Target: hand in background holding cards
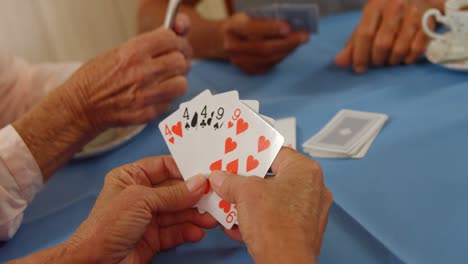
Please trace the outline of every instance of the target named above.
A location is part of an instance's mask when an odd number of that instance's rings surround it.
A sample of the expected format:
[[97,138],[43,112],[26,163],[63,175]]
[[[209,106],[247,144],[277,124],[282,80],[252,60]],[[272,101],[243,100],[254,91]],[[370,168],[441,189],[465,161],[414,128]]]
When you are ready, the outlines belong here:
[[[295,32],[288,23],[282,22],[277,19],[255,19],[243,13],[237,13],[225,19],[212,20],[204,18],[195,10],[201,0],[183,0],[179,10],[189,15],[192,22],[193,28],[188,37],[193,48],[195,57],[203,59],[217,59],[228,60],[249,74],[261,74],[270,70],[298,47],[307,42],[309,33],[305,32]],[[140,0],[137,19],[139,33],[146,32],[162,24],[169,0]]]
[[170,249],[185,243],[192,243],[201,240],[205,234],[202,228],[213,228],[217,226],[217,221],[207,214],[201,215],[192,206],[200,199],[207,184],[205,176],[197,176],[186,182],[183,181],[180,173],[171,156],[149,158],[115,169],[107,175],[103,188],[90,214],[68,241],[58,246],[32,255],[14,263],[148,263],[154,255],[163,250]]
[[[446,1],[430,0],[370,0],[365,6],[360,24],[358,25],[345,47],[336,57],[336,65],[343,67],[353,66],[355,72],[360,74],[365,73],[370,66],[398,65],[402,63],[409,64],[415,63],[425,51],[429,39],[423,31],[421,23],[424,12],[430,8],[441,8],[441,3]],[[435,27],[435,23],[432,23],[432,27]]]
[[228,235],[237,240],[243,240],[247,246],[256,263],[310,263],[319,256],[323,235],[327,224],[328,212],[332,202],[332,195],[324,184],[322,172],[320,165],[314,161],[288,148],[283,148],[278,155],[272,166],[272,170],[276,176],[265,180],[257,177],[244,177],[222,172],[214,172],[210,177],[211,186],[220,196],[230,202],[237,204],[239,229],[225,230]]
[[293,32],[288,24],[279,20],[269,19],[255,19],[251,18],[244,13],[238,13],[225,20],[221,27],[224,52],[224,56],[234,64],[249,74],[261,74],[270,70],[285,58],[298,47],[308,41],[308,33],[304,32]]

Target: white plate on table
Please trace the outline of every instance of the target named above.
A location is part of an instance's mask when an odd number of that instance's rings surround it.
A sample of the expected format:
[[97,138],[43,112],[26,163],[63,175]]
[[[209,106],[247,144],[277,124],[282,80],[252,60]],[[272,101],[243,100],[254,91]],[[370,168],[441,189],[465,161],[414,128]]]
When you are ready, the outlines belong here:
[[143,131],[146,125],[142,125],[140,126],[133,126],[129,127],[117,128],[110,129],[100,135],[84,147],[82,151],[78,153],[74,156],[74,159],[82,159],[89,158],[103,154],[113,150],[124,144],[136,136]]
[[[428,46],[425,54],[427,59],[432,63],[443,67],[451,70],[468,72],[468,59],[457,61],[446,62],[444,63],[440,63],[438,58],[442,56],[447,56],[447,53],[450,52],[450,45],[452,44],[447,41],[435,40],[431,40]],[[446,54],[440,54],[445,53]],[[448,34],[450,33],[445,33]]]

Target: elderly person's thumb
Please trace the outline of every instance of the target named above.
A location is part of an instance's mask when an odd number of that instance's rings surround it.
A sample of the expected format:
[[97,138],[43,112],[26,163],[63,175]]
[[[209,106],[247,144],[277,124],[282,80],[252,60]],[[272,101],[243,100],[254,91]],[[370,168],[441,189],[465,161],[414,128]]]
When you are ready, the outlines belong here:
[[221,198],[231,203],[237,204],[239,201],[239,194],[242,187],[245,186],[244,182],[248,178],[227,172],[221,171],[215,171],[210,174],[209,180],[212,188]]
[[144,197],[145,201],[149,206],[153,212],[173,212],[190,208],[198,202],[202,196],[207,186],[207,179],[202,175],[197,175],[184,182],[169,186],[154,188],[147,188],[144,192]]

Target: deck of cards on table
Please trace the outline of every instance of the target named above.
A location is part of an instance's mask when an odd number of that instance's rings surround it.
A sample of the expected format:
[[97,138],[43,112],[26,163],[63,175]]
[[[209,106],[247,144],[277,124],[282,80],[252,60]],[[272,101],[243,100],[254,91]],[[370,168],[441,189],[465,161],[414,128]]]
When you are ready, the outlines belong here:
[[[213,171],[227,171],[244,176],[252,176],[265,177],[284,142],[284,138],[277,130],[273,128],[272,119],[258,114],[259,108],[259,101],[240,101],[238,91],[233,91],[214,95],[208,90],[206,90],[188,102],[181,104],[179,109],[159,124],[159,128],[172,155],[185,181],[198,174],[208,175]],[[237,220],[237,212],[235,206],[222,199],[208,187],[203,196],[196,206],[201,212],[208,211],[221,225],[230,230]]]
[[387,121],[389,117],[384,114],[363,112],[348,110],[341,110],[322,130],[303,144],[304,151],[313,157],[320,158],[352,158],[359,159],[365,157],[372,144]]

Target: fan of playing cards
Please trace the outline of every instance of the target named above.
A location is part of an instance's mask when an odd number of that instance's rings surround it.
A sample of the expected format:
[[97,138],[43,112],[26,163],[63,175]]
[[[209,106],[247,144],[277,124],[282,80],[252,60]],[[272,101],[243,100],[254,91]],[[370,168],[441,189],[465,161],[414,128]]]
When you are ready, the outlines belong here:
[[[199,174],[208,175],[211,171],[222,170],[245,176],[254,176],[265,177],[269,169],[281,148],[284,142],[283,136],[273,128],[274,120],[259,114],[259,101],[240,101],[238,91],[234,91],[213,95],[207,89],[191,101],[181,104],[178,110],[160,123],[159,128],[170,151],[173,156],[180,171],[185,180]],[[207,189],[205,194],[196,206],[199,210],[208,212],[226,228],[230,230],[237,220],[237,213],[235,206],[223,200],[215,193],[211,189]]]

